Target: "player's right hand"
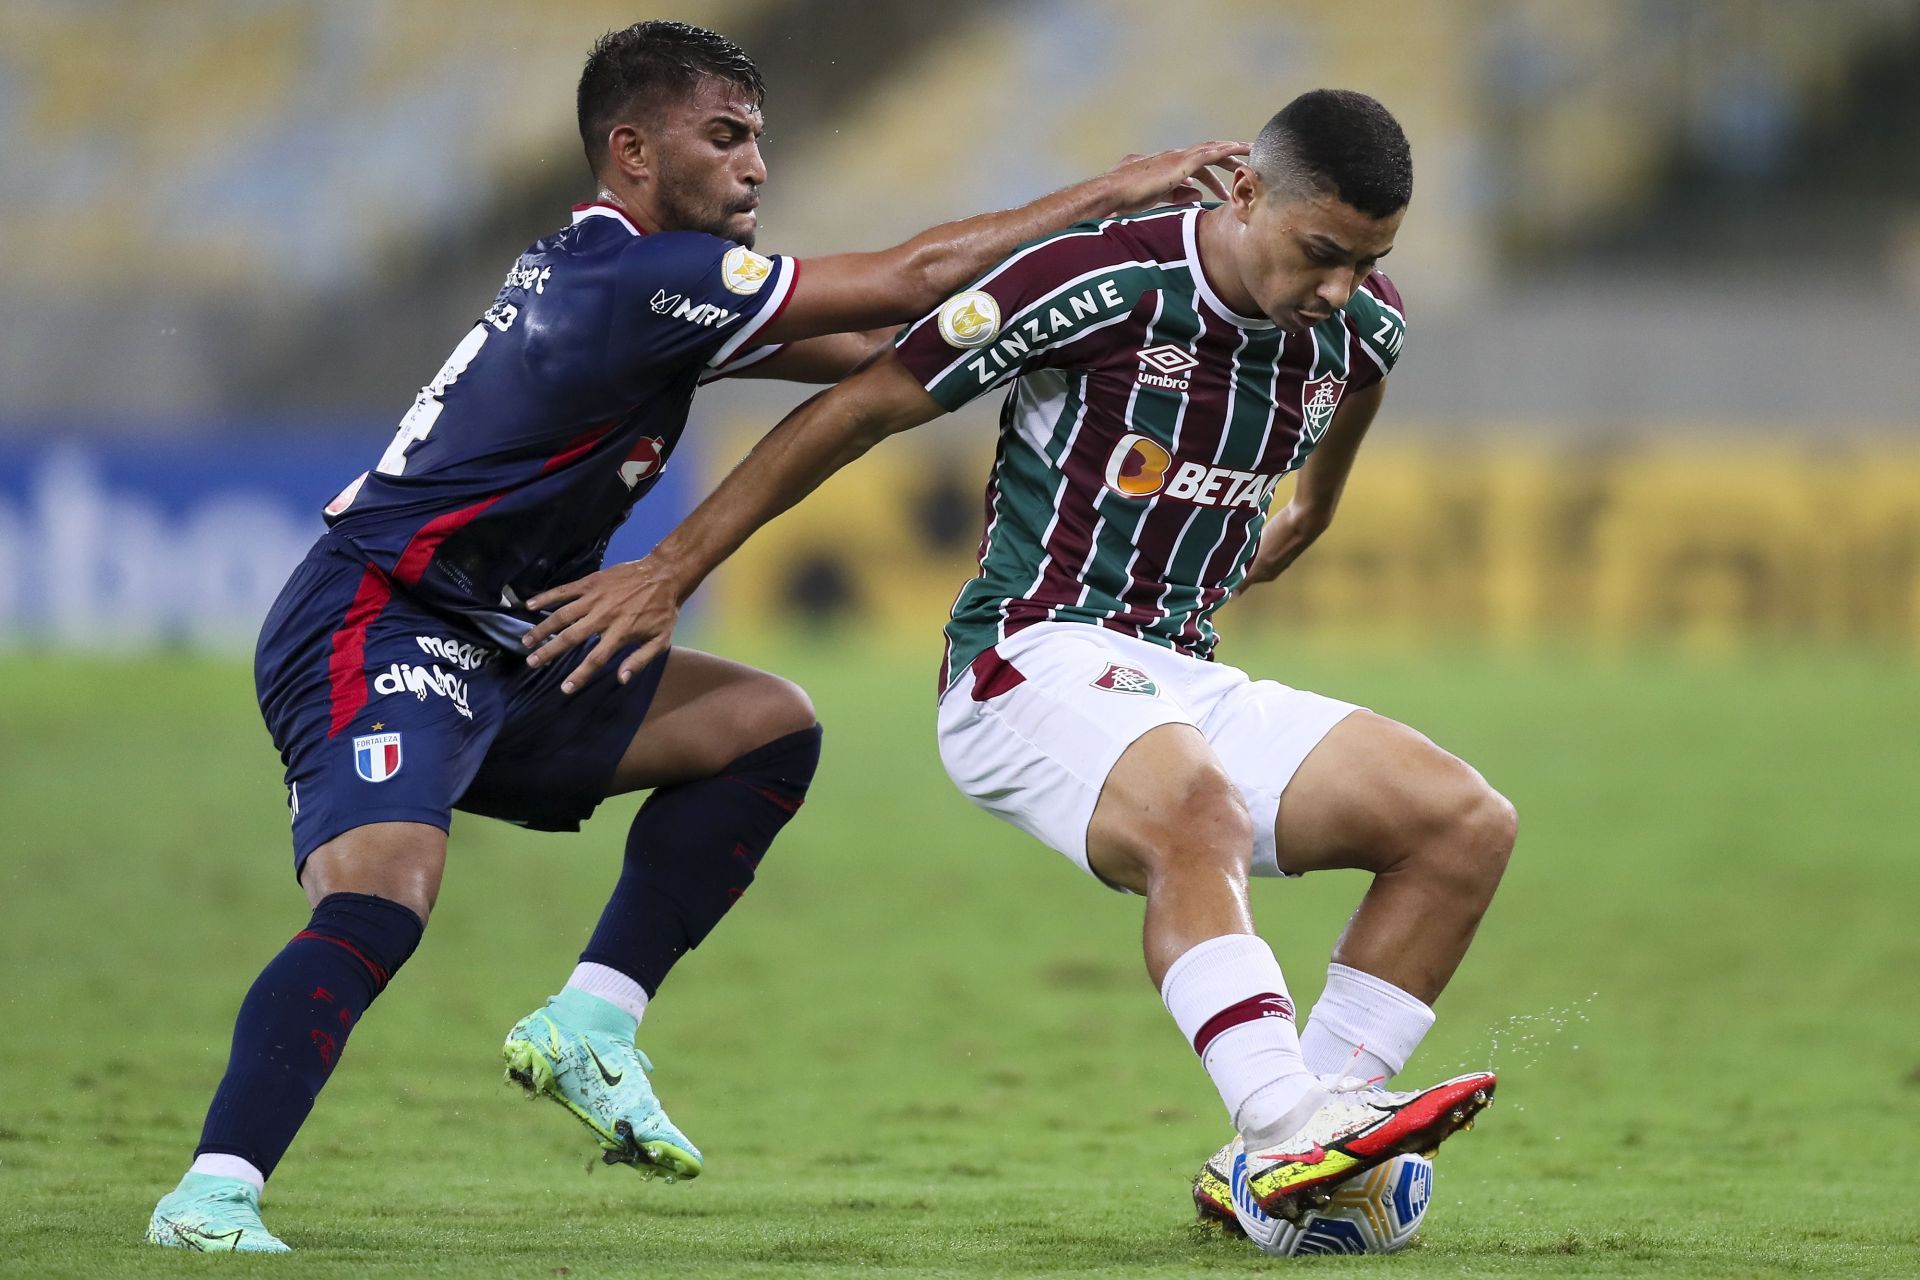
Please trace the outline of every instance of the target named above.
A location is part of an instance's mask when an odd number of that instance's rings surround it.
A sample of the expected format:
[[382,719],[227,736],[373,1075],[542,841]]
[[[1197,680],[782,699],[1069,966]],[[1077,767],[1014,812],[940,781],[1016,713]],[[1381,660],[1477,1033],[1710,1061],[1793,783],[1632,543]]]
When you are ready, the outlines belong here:
[[1227,199],[1227,191],[1209,166],[1244,163],[1249,147],[1243,142],[1215,141],[1149,155],[1129,155],[1103,177],[1111,186],[1112,212],[1119,213],[1132,212],[1164,203],[1183,203],[1210,198]]
[[679,610],[680,591],[647,559],[613,565],[575,581],[538,594],[528,601],[530,609],[553,611],[522,638],[530,668],[546,665],[597,635],[599,640],[562,684],[563,694],[576,692],[621,649],[637,645],[619,664],[616,677],[624,684],[669,646]]

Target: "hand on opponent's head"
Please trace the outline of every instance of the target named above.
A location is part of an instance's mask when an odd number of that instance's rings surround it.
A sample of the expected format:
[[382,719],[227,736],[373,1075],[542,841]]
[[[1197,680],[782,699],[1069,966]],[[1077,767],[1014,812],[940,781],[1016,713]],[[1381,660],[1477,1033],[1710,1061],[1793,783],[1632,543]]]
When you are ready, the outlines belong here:
[[1131,212],[1169,203],[1191,203],[1213,197],[1225,200],[1226,188],[1211,171],[1212,166],[1244,163],[1249,147],[1243,142],[1215,141],[1149,155],[1128,155],[1105,176],[1112,185],[1113,212]]

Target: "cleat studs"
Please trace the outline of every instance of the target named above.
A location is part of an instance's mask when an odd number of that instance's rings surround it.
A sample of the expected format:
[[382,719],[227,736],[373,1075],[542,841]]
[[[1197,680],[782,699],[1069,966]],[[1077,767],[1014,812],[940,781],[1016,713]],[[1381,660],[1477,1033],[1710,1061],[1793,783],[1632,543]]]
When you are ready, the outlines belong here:
[[1489,1101],[1485,1090],[1476,1090],[1472,1096],[1472,1100],[1475,1104],[1484,1105]]
[[1456,1124],[1464,1122],[1466,1118],[1466,1113],[1461,1109],[1456,1108],[1451,1113],[1450,1119]]

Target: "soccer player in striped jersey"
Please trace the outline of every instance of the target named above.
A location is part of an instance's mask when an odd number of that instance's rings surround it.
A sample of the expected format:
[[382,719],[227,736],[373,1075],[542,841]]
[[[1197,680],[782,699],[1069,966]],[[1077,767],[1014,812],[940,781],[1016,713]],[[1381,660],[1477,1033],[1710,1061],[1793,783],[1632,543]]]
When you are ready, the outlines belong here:
[[[1376,265],[1391,249],[1411,193],[1411,154],[1398,122],[1374,99],[1324,89],[1298,97],[1266,125],[1224,202],[1087,223],[1028,245],[902,334],[894,351],[788,417],[647,560],[548,594],[567,603],[525,638],[530,645],[589,633],[640,646],[625,662],[640,666],[669,633],[679,601],[752,531],[881,439],[1008,384],[977,576],[961,590],[948,625],[938,715],[941,758],[962,792],[1112,886],[1145,895],[1144,951],[1150,978],[1219,1090],[1244,1150],[1252,1192],[1267,1213],[1292,1217],[1343,1180],[1402,1151],[1427,1150],[1468,1122],[1494,1091],[1493,1075],[1479,1072],[1414,1092],[1385,1091],[1434,1020],[1430,1006],[1455,971],[1502,875],[1515,835],[1513,808],[1471,768],[1409,728],[1345,702],[1258,679],[1215,661],[1214,611],[1237,591],[1278,574],[1326,528],[1404,342],[1401,294]],[[1362,867],[1375,878],[1336,947],[1323,995],[1299,1033],[1285,979],[1248,913],[1246,877]],[[1292,500],[1270,516],[1266,507],[1282,475],[1301,472]]]
[[546,830],[573,830],[609,795],[651,790],[630,827],[622,872],[576,969],[552,999],[514,1024],[502,1049],[510,1078],[585,1122],[610,1162],[677,1179],[699,1175],[705,1157],[664,1113],[635,1040],[638,1022],[669,970],[716,927],[808,792],[822,736],[805,694],[773,675],[692,650],[657,651],[630,679],[586,684],[611,644],[526,663],[516,640],[538,620],[543,593],[598,567],[612,533],[672,461],[698,383],[735,369],[799,380],[833,380],[873,348],[867,331],[906,322],[1035,234],[1193,190],[1186,180],[1244,147],[1222,142],[1140,159],[1022,207],[936,227],[891,250],[799,261],[755,254],[763,84],[751,60],[724,36],[685,24],[649,21],[602,38],[578,83],[578,124],[600,197],[519,256],[494,300],[407,412],[385,454],[326,507],[329,529],[295,571],[263,624],[254,673],[263,714],[286,768],[296,874],[313,913],[256,979],[239,1009],[229,1060],[187,1175],[153,1210],[147,1239],[162,1246],[206,1251],[285,1252],[258,1216],[259,1193],[302,1125],[362,1016],[419,944],[444,871],[454,809]]

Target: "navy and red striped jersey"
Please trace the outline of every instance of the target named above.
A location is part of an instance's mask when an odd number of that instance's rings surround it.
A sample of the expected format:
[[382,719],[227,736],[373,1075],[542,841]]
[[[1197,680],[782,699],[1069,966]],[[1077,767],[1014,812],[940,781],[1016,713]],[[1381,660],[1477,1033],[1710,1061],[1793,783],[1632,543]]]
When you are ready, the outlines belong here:
[[517,259],[496,299],[414,401],[381,459],[326,507],[328,525],[398,586],[432,608],[461,615],[483,634],[510,643],[531,624],[524,600],[597,569],[610,537],[669,464],[701,377],[752,354],[751,342],[790,298],[798,264],[698,232],[643,233],[613,205],[577,207],[571,225],[535,243]]

